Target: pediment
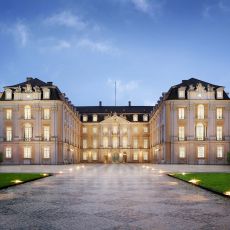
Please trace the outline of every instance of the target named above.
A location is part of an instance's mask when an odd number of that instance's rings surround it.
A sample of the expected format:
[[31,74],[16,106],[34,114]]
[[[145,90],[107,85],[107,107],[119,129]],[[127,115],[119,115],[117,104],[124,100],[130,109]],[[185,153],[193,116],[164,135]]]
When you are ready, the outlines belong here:
[[113,115],[107,118],[100,123],[103,124],[114,123],[121,124],[126,124],[131,123],[123,117],[121,116],[117,116],[116,114],[114,115]]

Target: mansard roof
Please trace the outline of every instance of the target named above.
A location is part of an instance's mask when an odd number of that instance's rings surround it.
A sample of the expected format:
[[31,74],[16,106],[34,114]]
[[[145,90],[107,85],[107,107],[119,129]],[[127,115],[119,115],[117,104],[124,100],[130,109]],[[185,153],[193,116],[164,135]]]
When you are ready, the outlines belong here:
[[[172,100],[179,99],[178,96],[178,89],[182,87],[185,87],[185,99],[187,99],[187,91],[189,90],[190,86],[193,86],[196,90],[196,88],[198,84],[202,84],[202,86],[206,89],[204,90],[208,90],[209,87],[212,87],[214,91],[219,88],[223,87],[224,88],[223,86],[215,85],[195,78],[191,78],[187,80],[183,80],[182,83],[179,84],[171,87],[167,93],[165,95],[164,100]],[[224,91],[223,95],[223,99],[227,99],[228,101],[229,97],[228,94]]]
[[47,82],[47,83],[37,78],[27,78],[27,80],[21,83],[19,83],[15,85],[9,86],[4,87],[7,88],[11,88],[22,87],[26,87],[27,84],[29,84],[33,87],[37,86],[40,87],[45,87],[52,86],[52,82]]

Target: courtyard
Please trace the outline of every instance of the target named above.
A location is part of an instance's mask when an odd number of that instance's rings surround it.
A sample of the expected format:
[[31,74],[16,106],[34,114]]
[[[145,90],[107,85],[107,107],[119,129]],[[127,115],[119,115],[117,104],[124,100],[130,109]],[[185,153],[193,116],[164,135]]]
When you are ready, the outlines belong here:
[[171,172],[229,172],[229,166],[173,165],[131,164],[80,164],[78,165],[54,166],[4,166],[0,167],[0,172],[33,172],[54,173],[54,176],[35,181],[6,189],[0,190],[0,229],[113,229],[223,229],[230,229],[230,198],[223,197],[168,176],[165,174]]

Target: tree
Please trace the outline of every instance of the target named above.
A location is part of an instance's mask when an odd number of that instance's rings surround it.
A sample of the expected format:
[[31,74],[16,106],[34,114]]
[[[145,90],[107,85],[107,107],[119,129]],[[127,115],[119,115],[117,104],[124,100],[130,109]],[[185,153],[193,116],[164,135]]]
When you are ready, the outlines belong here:
[[0,152],[0,163],[3,162],[3,154],[4,153]]
[[228,152],[227,155],[227,161],[229,165],[230,163],[230,152]]

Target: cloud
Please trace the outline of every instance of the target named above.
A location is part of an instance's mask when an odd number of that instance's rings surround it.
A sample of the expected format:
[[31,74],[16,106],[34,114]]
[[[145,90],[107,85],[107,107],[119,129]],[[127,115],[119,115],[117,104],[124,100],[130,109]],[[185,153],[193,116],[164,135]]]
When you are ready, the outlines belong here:
[[54,14],[53,15],[49,17],[44,20],[44,23],[48,25],[61,26],[74,28],[80,30],[84,29],[87,25],[87,23],[83,21],[80,17],[74,14],[70,11],[62,11],[62,12]]
[[136,8],[137,9],[145,13],[149,12],[149,11],[151,8],[151,6],[148,0],[131,0],[131,1],[134,5]]
[[204,18],[211,18],[214,14],[223,13],[229,13],[230,11],[230,7],[226,2],[222,1],[219,1],[213,4],[205,5],[203,9],[202,14]]
[[61,40],[56,43],[58,44],[54,46],[54,49],[57,50],[61,50],[71,48],[71,46],[72,46],[70,42],[63,40]]

